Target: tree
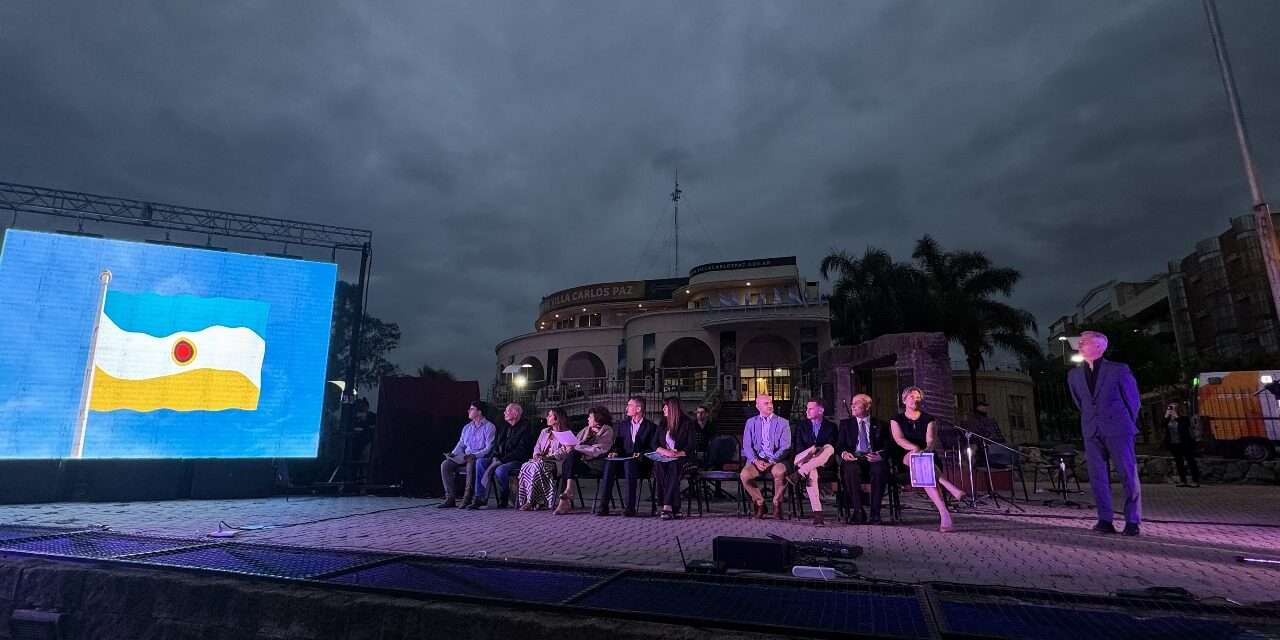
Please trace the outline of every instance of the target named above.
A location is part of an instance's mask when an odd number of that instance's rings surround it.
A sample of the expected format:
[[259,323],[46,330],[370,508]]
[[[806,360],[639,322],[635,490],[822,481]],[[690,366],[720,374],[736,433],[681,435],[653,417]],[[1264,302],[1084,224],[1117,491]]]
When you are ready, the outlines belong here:
[[1142,331],[1141,326],[1130,320],[1114,319],[1082,325],[1081,329],[1101,332],[1109,338],[1106,358],[1128,364],[1133,372],[1141,390],[1165,392],[1178,385],[1187,382],[1182,374],[1175,344],[1164,342]]
[[833,339],[838,343],[849,345],[863,342],[884,334],[926,330],[929,319],[909,312],[924,304],[921,274],[909,264],[895,263],[885,250],[869,247],[861,258],[855,258],[843,251],[834,251],[823,259],[820,268],[823,279],[830,279],[833,274],[837,276],[829,301]]
[[983,253],[972,251],[945,252],[935,240],[927,235],[918,240],[913,255],[923,280],[931,323],[935,331],[940,331],[964,350],[969,374],[972,400],[977,397],[977,372],[997,348],[1004,348],[1025,359],[1039,357],[1040,351],[1037,341],[1026,333],[1038,331],[1033,314],[998,300],[996,296],[1009,297],[1022,275],[1017,270],[1005,267],[995,267]]
[[455,376],[448,370],[441,368],[437,369],[428,365],[424,365],[418,368],[416,376],[426,379],[453,381],[456,380]]
[[[373,317],[366,313],[364,318],[356,380],[358,387],[367,388],[375,386],[382,377],[399,373],[398,366],[386,359],[386,355],[398,347],[401,334],[398,324]],[[350,344],[351,322],[358,302],[357,285],[339,280],[335,298],[335,304],[330,341],[330,351],[327,369],[327,380],[345,380],[350,362]]]

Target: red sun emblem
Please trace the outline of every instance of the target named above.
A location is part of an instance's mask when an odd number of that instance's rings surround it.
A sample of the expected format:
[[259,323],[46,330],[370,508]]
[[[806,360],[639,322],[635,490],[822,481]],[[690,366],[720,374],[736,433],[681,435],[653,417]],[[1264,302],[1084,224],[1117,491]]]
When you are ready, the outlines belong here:
[[172,355],[175,362],[180,365],[184,365],[188,364],[195,358],[196,352],[194,344],[184,337],[175,343],[172,351]]

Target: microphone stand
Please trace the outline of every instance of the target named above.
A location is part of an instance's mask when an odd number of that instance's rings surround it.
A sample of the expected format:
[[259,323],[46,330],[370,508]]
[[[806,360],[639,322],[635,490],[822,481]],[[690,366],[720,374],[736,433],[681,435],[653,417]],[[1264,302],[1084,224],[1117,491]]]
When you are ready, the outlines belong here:
[[[966,441],[966,449],[969,459],[969,475],[971,507],[976,506],[976,492],[973,473],[973,455],[972,438],[977,438],[983,448],[986,474],[988,482],[987,491],[987,496],[993,499],[998,509],[1000,505],[1000,497],[994,490],[993,477],[989,461],[986,455],[988,447],[992,445],[1002,448],[1017,456],[1022,456],[1021,452],[1006,445],[958,425],[953,425],[954,428],[964,433]],[[1007,502],[1012,506],[1020,511],[1026,510],[1019,506],[1010,498]]]

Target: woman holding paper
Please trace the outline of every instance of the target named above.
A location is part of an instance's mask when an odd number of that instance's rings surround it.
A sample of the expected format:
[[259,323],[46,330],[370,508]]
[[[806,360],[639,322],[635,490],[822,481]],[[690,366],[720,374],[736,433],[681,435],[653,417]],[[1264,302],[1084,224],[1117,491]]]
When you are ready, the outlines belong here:
[[517,500],[518,508],[523,511],[531,511],[537,509],[550,509],[556,494],[556,477],[560,462],[573,448],[563,444],[555,437],[555,433],[569,430],[569,424],[567,416],[561,408],[552,408],[546,415],[547,427],[542,430],[535,444],[532,459],[521,466],[519,477]]
[[602,476],[606,457],[613,447],[615,438],[612,418],[608,409],[602,406],[596,406],[589,409],[587,415],[587,426],[576,434],[577,442],[562,460],[560,467],[560,478],[564,486],[554,513],[559,516],[573,512],[572,498],[576,485],[575,477],[584,473],[595,473],[597,478]]
[[696,432],[691,418],[684,413],[678,397],[667,397],[663,403],[663,417],[660,423],[655,451],[653,473],[655,488],[661,502],[661,520],[671,520],[678,516],[680,505],[680,483],[696,445]]
[[[920,388],[912,386],[903,390],[901,398],[904,409],[890,421],[891,432],[895,442],[907,452],[903,459],[903,463],[909,470],[911,456],[920,453],[933,453],[937,444],[935,418],[921,409],[924,393]],[[953,521],[950,513],[936,486],[924,488],[925,492],[938,510],[941,517],[940,531],[945,533],[953,530]],[[958,500],[964,496],[963,492],[952,483],[938,475],[936,483],[941,485]]]

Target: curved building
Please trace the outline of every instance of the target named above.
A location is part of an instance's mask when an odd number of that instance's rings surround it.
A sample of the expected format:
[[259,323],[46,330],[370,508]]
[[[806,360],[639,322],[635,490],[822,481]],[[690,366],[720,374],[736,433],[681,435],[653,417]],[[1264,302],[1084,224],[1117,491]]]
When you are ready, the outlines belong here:
[[531,332],[505,340],[496,346],[500,385],[531,389],[579,390],[584,393],[644,391],[706,393],[719,389],[724,400],[753,398],[756,393],[769,393],[782,400],[790,399],[795,387],[807,384],[818,365],[818,354],[830,347],[829,307],[819,295],[817,283],[802,279],[794,256],[703,264],[690,270],[688,277],[588,284],[552,293],[543,298]]

